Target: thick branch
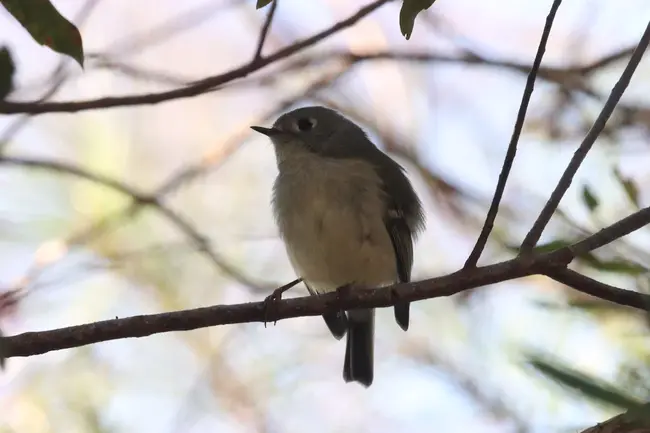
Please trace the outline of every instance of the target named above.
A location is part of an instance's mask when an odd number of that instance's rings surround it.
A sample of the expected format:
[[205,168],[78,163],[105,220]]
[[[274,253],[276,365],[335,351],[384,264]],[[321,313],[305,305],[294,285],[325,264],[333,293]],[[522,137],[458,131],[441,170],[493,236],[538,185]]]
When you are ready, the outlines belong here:
[[[48,331],[26,333],[0,339],[0,359],[16,356],[28,356],[115,339],[147,336],[156,333],[188,330],[211,326],[238,323],[274,321],[293,317],[314,316],[343,309],[388,307],[399,301],[414,301],[456,294],[462,291],[535,274],[549,274],[555,279],[568,285],[574,281],[572,274],[554,273],[554,269],[562,269],[575,258],[573,245],[548,253],[518,258],[485,267],[465,269],[448,275],[418,282],[399,284],[374,290],[358,290],[292,299],[275,302],[270,310],[264,302],[216,306],[182,311],[110,320]],[[619,289],[614,293],[584,285],[589,280],[581,279],[575,288],[591,294],[598,292],[602,298],[614,302],[624,299],[624,304],[646,311],[650,301],[650,295]],[[624,229],[616,225],[595,234],[604,240],[608,235],[607,230],[615,230],[622,236],[635,231],[650,221],[632,216],[627,219]],[[597,247],[598,243],[589,244],[586,239],[582,245],[592,246]]]
[[339,296],[334,292],[319,296],[310,296],[279,301],[266,312],[264,302],[224,305],[165,313],[139,316],[104,321],[47,331],[26,333],[3,338],[0,342],[2,357],[7,358],[17,356],[28,356],[110,340],[146,336],[162,332],[183,331],[212,326],[251,322],[275,321],[294,317],[315,316],[342,309],[392,306],[398,299],[413,301],[456,294],[461,291],[533,274],[534,266],[523,266],[521,261],[511,260],[499,264],[473,269],[419,282],[402,284],[375,290],[360,290]]

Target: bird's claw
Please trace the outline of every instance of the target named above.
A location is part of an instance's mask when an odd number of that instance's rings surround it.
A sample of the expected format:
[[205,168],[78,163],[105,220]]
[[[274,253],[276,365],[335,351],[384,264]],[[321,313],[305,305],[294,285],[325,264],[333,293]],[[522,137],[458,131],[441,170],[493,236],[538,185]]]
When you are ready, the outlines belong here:
[[[269,316],[277,316],[277,304],[282,298],[282,294],[283,292],[276,289],[273,293],[266,297],[263,302],[264,304],[264,324],[265,328],[269,320]],[[273,321],[274,326],[277,322],[277,319]]]
[[[269,319],[270,315],[277,317],[278,310],[278,302],[282,300],[282,296],[284,292],[285,292],[303,280],[299,278],[285,285],[274,290],[270,295],[265,298],[263,302],[264,318],[264,323],[265,329]],[[273,322],[274,326],[277,322],[277,318]]]

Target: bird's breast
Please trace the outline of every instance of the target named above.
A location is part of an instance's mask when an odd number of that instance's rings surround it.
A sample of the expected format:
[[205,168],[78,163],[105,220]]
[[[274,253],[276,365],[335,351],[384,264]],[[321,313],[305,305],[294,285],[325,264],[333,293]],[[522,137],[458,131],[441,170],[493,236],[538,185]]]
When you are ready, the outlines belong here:
[[313,290],[320,292],[330,291],[345,284],[354,283],[376,286],[396,281],[396,265],[393,247],[383,221],[385,210],[385,200],[381,182],[372,167],[360,161],[325,160],[314,164],[303,160],[301,164],[292,164],[290,169],[282,167],[274,186],[273,205],[277,223],[291,262],[295,270]]

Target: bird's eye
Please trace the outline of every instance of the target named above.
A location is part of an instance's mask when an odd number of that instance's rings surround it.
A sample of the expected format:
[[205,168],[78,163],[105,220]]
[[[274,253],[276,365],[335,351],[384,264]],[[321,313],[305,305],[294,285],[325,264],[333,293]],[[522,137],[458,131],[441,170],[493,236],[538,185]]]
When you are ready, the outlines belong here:
[[316,125],[316,120],[312,118],[301,118],[297,120],[296,125],[297,129],[302,132],[308,131],[313,129]]

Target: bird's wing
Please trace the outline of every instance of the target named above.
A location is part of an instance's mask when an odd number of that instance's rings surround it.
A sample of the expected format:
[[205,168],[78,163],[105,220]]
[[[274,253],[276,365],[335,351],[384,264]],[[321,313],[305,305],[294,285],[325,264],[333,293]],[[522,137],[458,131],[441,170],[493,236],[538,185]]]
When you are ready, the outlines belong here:
[[[384,216],[384,223],[392,244],[395,256],[398,282],[410,282],[413,260],[413,242],[417,232],[423,224],[423,218],[421,204],[415,192],[404,174],[401,166],[396,163],[383,153],[378,152],[376,158],[380,176],[383,182],[384,190],[388,197],[388,201]],[[394,306],[394,314],[396,322],[404,331],[408,330],[410,319],[410,302],[397,301]]]
[[409,282],[410,278],[413,261],[413,242],[411,230],[408,225],[403,213],[399,208],[388,209],[385,219],[385,224],[392,243],[395,255],[399,282]]

